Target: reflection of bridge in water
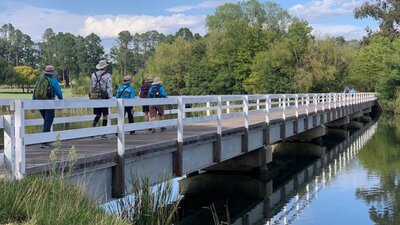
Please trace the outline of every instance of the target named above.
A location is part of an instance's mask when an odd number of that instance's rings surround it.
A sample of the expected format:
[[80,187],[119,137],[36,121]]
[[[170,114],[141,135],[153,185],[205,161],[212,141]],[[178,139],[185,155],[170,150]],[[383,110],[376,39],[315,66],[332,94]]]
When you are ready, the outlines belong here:
[[[364,146],[377,130],[377,122],[373,122],[363,123],[362,128],[355,131],[346,139],[335,145],[323,154],[320,158],[312,160],[310,164],[295,172],[292,177],[277,184],[268,179],[264,179],[262,175],[256,178],[247,177],[243,176],[214,174],[203,174],[180,181],[182,188],[181,192],[186,195],[182,202],[184,208],[188,205],[192,204],[189,208],[196,204],[196,201],[206,202],[202,199],[206,194],[210,200],[210,205],[214,198],[219,199],[228,196],[234,196],[228,202],[229,213],[231,218],[231,224],[239,225],[240,224],[265,224],[269,225],[276,224],[291,224],[301,214],[303,210],[309,206],[313,199],[317,197],[319,192],[335,180],[336,175],[345,168],[351,162],[358,152]],[[185,210],[181,224],[210,224],[211,212],[207,209],[193,209]],[[225,209],[221,205],[218,211],[220,216],[225,216]],[[200,206],[199,202],[196,207]]]

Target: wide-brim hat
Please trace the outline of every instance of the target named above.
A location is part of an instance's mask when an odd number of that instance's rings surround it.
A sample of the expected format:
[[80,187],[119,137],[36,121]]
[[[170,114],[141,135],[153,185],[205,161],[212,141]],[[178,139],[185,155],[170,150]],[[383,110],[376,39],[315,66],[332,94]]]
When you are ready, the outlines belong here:
[[154,80],[153,84],[161,84],[162,82],[160,78],[159,77],[155,77],[157,78],[154,78]]
[[45,75],[56,75],[59,73],[55,70],[54,66],[50,65],[46,65],[44,70],[42,70],[42,74]]
[[124,76],[123,82],[127,84],[132,82],[132,80],[131,76],[127,75],[129,76]]
[[96,65],[96,69],[101,70],[105,68],[109,65],[105,60],[100,60],[98,64]]

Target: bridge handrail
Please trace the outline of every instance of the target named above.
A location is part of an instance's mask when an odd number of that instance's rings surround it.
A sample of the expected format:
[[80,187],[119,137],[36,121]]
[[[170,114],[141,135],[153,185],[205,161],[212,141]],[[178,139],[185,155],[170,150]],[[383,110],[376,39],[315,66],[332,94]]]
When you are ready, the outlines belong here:
[[[220,135],[222,131],[222,120],[237,117],[244,117],[245,127],[249,127],[250,116],[263,113],[266,115],[266,122],[269,122],[271,112],[281,112],[284,120],[288,110],[294,110],[297,117],[300,109],[306,109],[307,113],[337,107],[352,105],[377,99],[375,93],[322,93],[302,94],[278,94],[256,95],[234,95],[180,96],[174,96],[158,99],[117,99],[99,100],[79,99],[55,100],[0,100],[0,104],[10,105],[13,112],[12,119],[15,121],[5,121],[12,124],[16,127],[22,127],[39,125],[43,124],[43,119],[25,119],[25,111],[43,109],[64,109],[87,108],[106,107],[117,109],[117,113],[110,113],[110,119],[117,119],[117,124],[103,127],[90,127],[44,133],[25,134],[25,129],[15,129],[14,148],[19,152],[16,156],[16,161],[20,161],[24,165],[25,145],[54,141],[59,133],[61,140],[66,140],[108,134],[118,134],[118,154],[124,154],[125,148],[125,132],[170,126],[177,127],[177,142],[183,142],[183,125],[214,121],[216,123],[217,131]],[[166,120],[149,122],[138,122],[131,124],[125,124],[124,107],[129,106],[142,106],[144,105],[170,105],[170,107],[165,113],[172,116]],[[84,115],[82,116],[66,116],[55,118],[54,124],[88,121],[93,120],[93,115]],[[142,112],[135,112],[134,117],[144,116]],[[25,170],[23,165],[18,171],[23,175]],[[0,128],[4,127],[2,118]],[[4,132],[10,132],[8,128]]]

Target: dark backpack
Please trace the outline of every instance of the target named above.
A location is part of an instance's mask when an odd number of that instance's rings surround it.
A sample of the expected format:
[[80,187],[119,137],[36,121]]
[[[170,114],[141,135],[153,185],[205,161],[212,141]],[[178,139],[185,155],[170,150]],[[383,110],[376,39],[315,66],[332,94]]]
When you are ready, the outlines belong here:
[[146,83],[142,85],[141,88],[140,94],[140,98],[148,98],[148,92],[151,86],[151,83]]
[[36,82],[34,90],[34,99],[52,99],[53,97],[53,88],[50,82],[50,78],[43,75],[41,75]]
[[156,85],[152,85],[151,90],[150,94],[149,92],[149,97],[152,98],[161,98],[163,97],[161,93],[161,85],[159,84],[154,84]]
[[94,74],[96,78],[96,83],[94,87],[91,90],[89,94],[90,99],[108,99],[108,95],[107,91],[102,89],[100,83],[101,80],[103,76],[104,75],[108,72],[106,71],[100,75],[100,79],[96,73],[94,73]]

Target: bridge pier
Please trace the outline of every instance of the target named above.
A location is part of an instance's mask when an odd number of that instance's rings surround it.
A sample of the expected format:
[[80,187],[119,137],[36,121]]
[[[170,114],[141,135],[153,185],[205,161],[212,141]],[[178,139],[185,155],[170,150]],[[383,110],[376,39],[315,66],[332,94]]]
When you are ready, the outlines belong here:
[[219,163],[211,166],[202,170],[209,171],[252,171],[253,168],[262,166],[272,161],[272,147],[264,147],[259,149],[251,151],[247,153]]
[[349,129],[350,128],[362,129],[363,125],[363,124],[362,122],[354,121],[350,121],[350,123],[348,125]]
[[328,123],[326,125],[328,128],[333,127],[340,127],[344,125],[347,125],[350,121],[350,120],[349,116],[346,116],[344,117]]
[[322,125],[317,127],[316,127],[298,134],[294,136],[289,138],[288,140],[292,141],[301,140],[309,140],[323,136],[327,134],[327,130],[326,126]]
[[326,147],[321,146],[310,143],[289,142],[283,142],[276,144],[273,148],[273,154],[284,155],[304,155],[315,156],[320,157],[324,155],[326,151]]
[[342,138],[347,139],[350,137],[350,133],[349,131],[335,128],[332,128],[328,129],[328,134],[333,134]]

